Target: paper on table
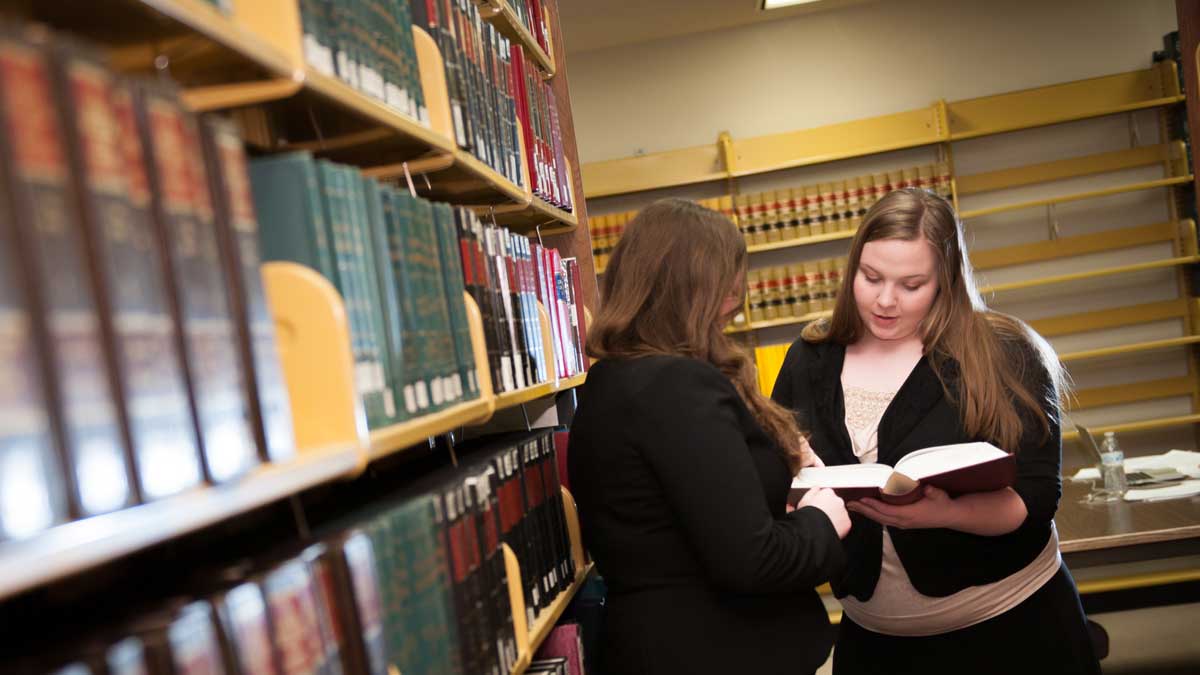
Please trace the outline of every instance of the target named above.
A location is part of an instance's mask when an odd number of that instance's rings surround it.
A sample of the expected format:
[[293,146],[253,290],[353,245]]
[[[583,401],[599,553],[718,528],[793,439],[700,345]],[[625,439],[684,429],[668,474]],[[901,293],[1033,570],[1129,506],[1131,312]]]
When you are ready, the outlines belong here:
[[1157,488],[1131,489],[1126,491],[1124,497],[1125,501],[1154,501],[1200,495],[1200,480],[1188,480],[1176,484]]
[[[1200,479],[1200,452],[1179,450],[1171,450],[1162,454],[1128,458],[1123,462],[1127,472],[1149,469],[1173,469],[1191,478]],[[1077,481],[1100,480],[1099,471],[1095,466],[1078,470],[1070,480]]]

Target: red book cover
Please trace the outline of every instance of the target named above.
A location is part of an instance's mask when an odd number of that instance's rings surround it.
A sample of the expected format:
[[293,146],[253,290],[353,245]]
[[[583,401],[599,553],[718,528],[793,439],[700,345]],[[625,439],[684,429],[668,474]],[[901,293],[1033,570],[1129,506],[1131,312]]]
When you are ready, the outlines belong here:
[[569,431],[554,431],[554,443],[557,461],[557,467],[561,485],[569,491],[571,490],[568,468],[568,459]]
[[167,638],[175,675],[224,675],[224,668],[220,645],[212,617],[212,609],[207,601],[198,601],[183,607],[167,629]]
[[263,588],[269,612],[273,644],[277,657],[285,675],[320,672],[325,666],[325,653],[319,621],[317,600],[312,577],[305,561],[293,559],[269,572],[263,579]]
[[133,480],[117,406],[117,393],[98,314],[97,290],[88,274],[88,255],[82,233],[68,154],[63,142],[64,126],[54,95],[52,73],[43,44],[7,31],[0,36],[0,162],[4,167],[6,196],[11,212],[3,214],[13,225],[14,258],[22,265],[31,305],[35,308],[31,329],[47,355],[45,388],[54,404],[50,420],[59,431],[68,471],[64,472],[71,509],[76,516],[89,516],[129,506],[134,500]]
[[273,653],[266,601],[260,586],[253,582],[246,582],[226,591],[216,602],[216,608],[224,631],[228,637],[231,650],[239,672],[243,675],[279,675],[279,669]]
[[534,656],[535,660],[540,659],[563,658],[567,659],[569,675],[584,675],[583,664],[583,655],[580,623],[565,623],[554,627]]
[[850,501],[868,497],[899,505],[914,503],[923,497],[921,487],[927,484],[942,489],[952,496],[1003,489],[1012,485],[1016,475],[1016,457],[988,443],[976,442],[928,448],[911,453],[897,462],[894,468],[884,464],[864,464],[805,468],[793,481],[789,501],[795,503],[808,488],[831,488],[844,500]]

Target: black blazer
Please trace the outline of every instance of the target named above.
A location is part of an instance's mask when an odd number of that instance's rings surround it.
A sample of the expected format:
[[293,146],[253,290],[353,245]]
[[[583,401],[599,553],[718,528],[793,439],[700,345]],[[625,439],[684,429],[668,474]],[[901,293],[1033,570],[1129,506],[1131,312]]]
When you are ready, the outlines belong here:
[[626,360],[601,360],[590,369],[570,433],[568,462],[571,484],[579,509],[583,538],[609,588],[603,650],[606,673],[747,673],[792,675],[816,670],[827,657],[832,641],[825,608],[813,588],[842,571],[844,551],[828,517],[812,507],[784,513],[792,474],[773,441],[760,428],[728,379],[710,364],[685,357],[657,356]]
[[[1017,450],[1017,476],[1014,488],[1027,507],[1028,515],[1024,523],[1012,533],[991,537],[944,529],[903,529],[888,527],[895,549],[914,587],[925,596],[943,597],[970,586],[993,583],[1025,567],[1044,549],[1061,493],[1061,441],[1057,409],[1047,409],[1052,425],[1048,439],[1030,415],[1025,421],[1025,433]],[[771,398],[795,412],[801,428],[811,433],[810,444],[827,465],[858,464],[846,427],[841,375],[846,347],[832,343],[807,343],[801,337],[789,348]],[[878,431],[879,462],[890,465],[915,450],[941,445],[982,440],[965,434],[958,406],[948,397],[928,357],[921,360],[901,387],[881,419]],[[848,560],[846,576],[832,583],[836,597],[851,595],[864,601],[872,597],[880,572],[882,549],[882,525],[852,512],[852,531],[845,541]],[[1048,373],[1028,345],[1006,345],[1012,357],[1023,361],[1024,378],[1032,391],[1044,396],[1052,391]],[[954,362],[945,365],[942,374],[954,392],[959,372]]]

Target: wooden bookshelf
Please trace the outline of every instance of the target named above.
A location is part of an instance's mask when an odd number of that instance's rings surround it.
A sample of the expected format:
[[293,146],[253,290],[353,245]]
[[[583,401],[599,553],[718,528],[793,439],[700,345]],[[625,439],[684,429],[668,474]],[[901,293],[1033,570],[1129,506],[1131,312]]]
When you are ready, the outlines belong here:
[[515,10],[507,0],[477,0],[483,18],[491,23],[501,34],[519,44],[528,56],[535,62],[548,78],[554,76],[556,71],[553,59],[538,43],[535,37],[521,22]]
[[1105,359],[1122,356],[1189,346],[1200,343],[1200,335],[1187,335],[1179,337],[1145,341],[1141,342],[1082,350],[1060,354],[1058,359],[1065,364],[1083,361]]
[[762,244],[752,244],[747,247],[747,252],[751,254],[797,247],[809,246],[816,244],[853,238],[858,230],[838,230],[840,231],[826,233]]
[[1053,337],[1061,335],[1108,329],[1175,319],[1186,320],[1191,316],[1192,306],[1197,300],[1189,298],[1176,299],[1115,308],[1069,314],[1032,320],[1028,322],[1031,327],[1044,337]]
[[[1163,417],[1088,427],[1094,435],[1102,434],[1111,431],[1115,433],[1133,433],[1189,426],[1200,423],[1200,413],[1179,416]],[[1064,443],[1070,441],[1078,441],[1079,435],[1077,431],[1065,431],[1062,435]]]
[[1149,181],[1143,181],[1097,190],[1087,191],[1060,196],[979,209],[962,211],[959,215],[964,221],[984,216],[1025,209],[1048,206],[1126,193],[1180,185],[1192,182],[1193,178],[1190,174],[1185,176],[1171,177]]
[[497,401],[491,397],[481,397],[477,399],[458,404],[444,410],[420,416],[412,420],[371,431],[369,443],[370,449],[370,457],[372,461],[391,455],[434,436],[440,435],[461,427],[479,423],[489,418],[495,409]]
[[540,614],[529,631],[528,648],[522,653],[512,671],[513,675],[520,675],[526,671],[532,660],[533,655],[549,635],[555,625],[590,574],[594,566],[591,562],[577,572],[576,577],[569,588],[559,594],[548,608]]
[[0,543],[0,599],[70,576],[156,544],[169,540],[299,493],[308,488],[355,475],[362,468],[365,458],[363,449],[354,443],[300,451],[290,462],[261,465],[246,475],[222,485],[203,487],[157,501],[57,526],[26,540]]
[[1176,65],[1170,61],[1162,61],[1147,69],[948,103],[950,139],[955,141],[1013,131],[1175,104],[1185,100],[1179,90]]

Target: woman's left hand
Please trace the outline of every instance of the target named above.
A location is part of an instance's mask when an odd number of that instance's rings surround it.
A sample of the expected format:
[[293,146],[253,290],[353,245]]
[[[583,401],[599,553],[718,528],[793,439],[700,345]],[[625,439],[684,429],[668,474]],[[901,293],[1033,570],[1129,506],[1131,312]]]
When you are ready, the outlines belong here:
[[876,499],[866,498],[846,503],[847,510],[860,514],[883,525],[906,529],[941,528],[951,527],[954,522],[955,510],[954,500],[944,491],[932,486],[923,486],[923,497],[914,503],[906,505],[892,505]]

